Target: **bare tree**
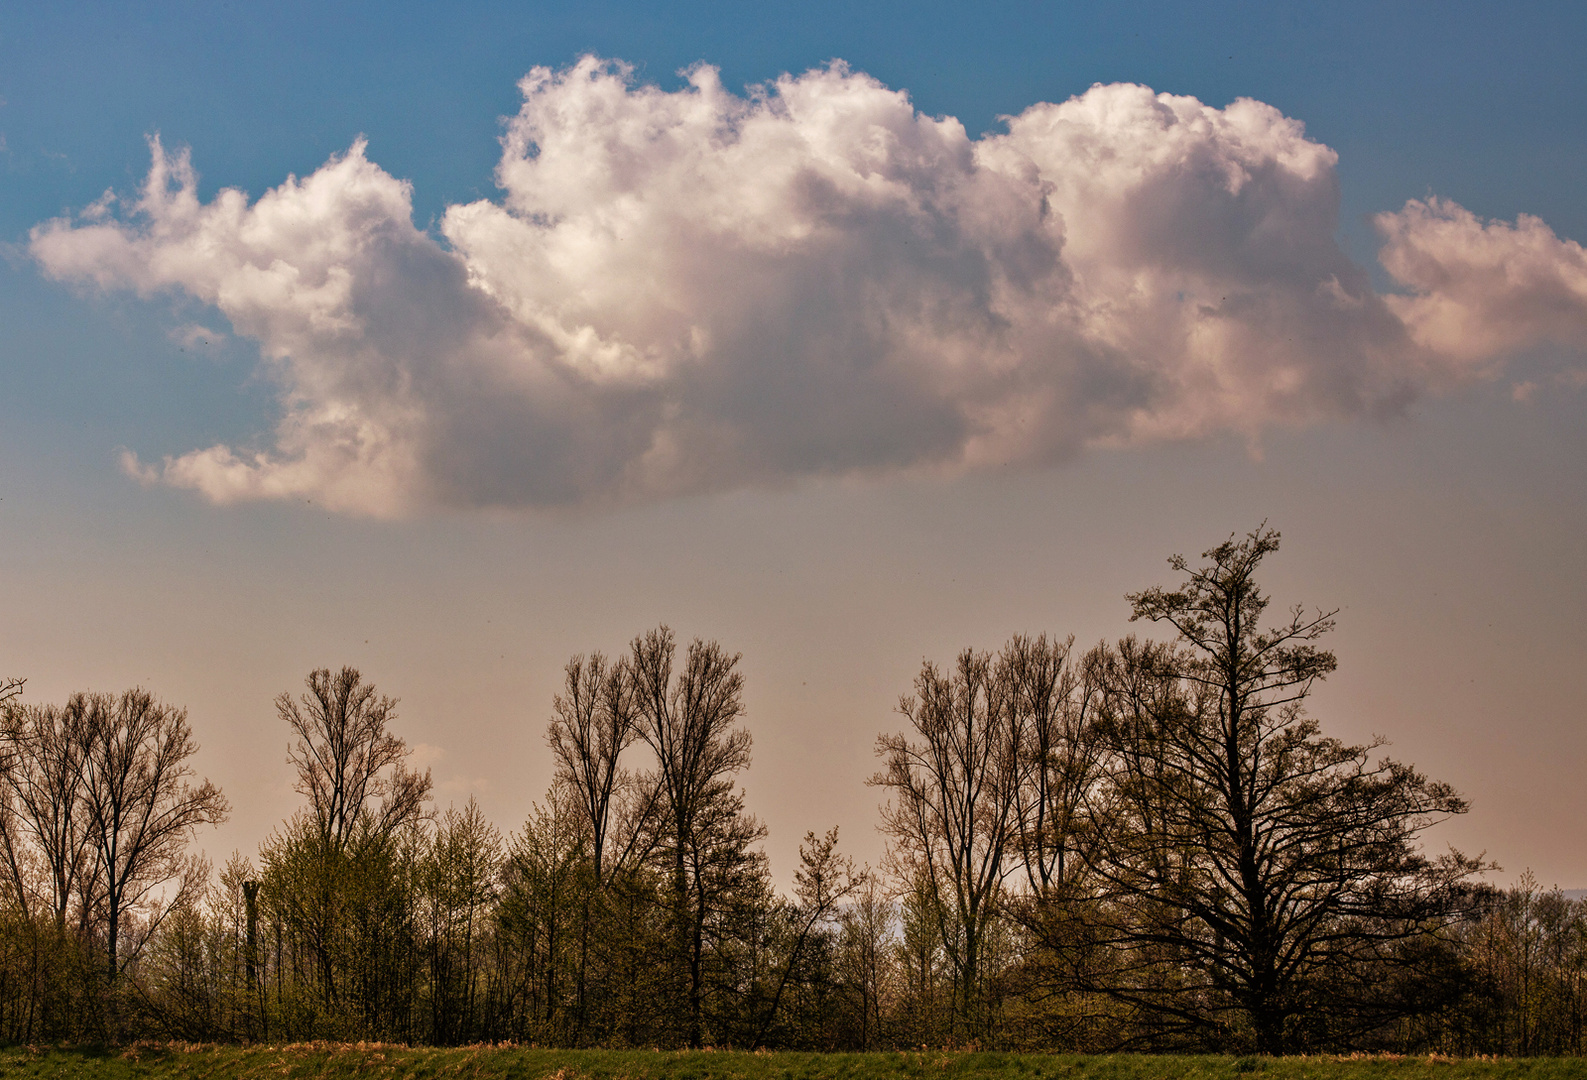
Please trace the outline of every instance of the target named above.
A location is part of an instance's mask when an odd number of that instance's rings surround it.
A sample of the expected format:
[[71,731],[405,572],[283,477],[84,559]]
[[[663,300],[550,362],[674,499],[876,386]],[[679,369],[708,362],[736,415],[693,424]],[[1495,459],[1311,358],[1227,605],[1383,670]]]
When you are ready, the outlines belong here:
[[381,695],[352,667],[335,672],[320,668],[306,676],[307,691],[296,700],[284,692],[276,700],[277,711],[295,737],[287,756],[298,772],[296,787],[309,804],[261,848],[263,901],[296,947],[303,947],[319,991],[320,1022],[334,1026],[346,1023],[351,1009],[358,1009],[365,1032],[399,1032],[411,1021],[402,982],[418,956],[406,943],[417,930],[417,911],[411,903],[431,776],[407,767],[407,743],[389,730],[397,702]]
[[[222,823],[230,809],[219,789],[206,780],[195,786],[187,781],[194,773],[187,761],[198,751],[184,710],[158,701],[140,688],[116,696],[92,695],[87,713],[87,742],[83,762],[82,800],[89,816],[91,840],[101,865],[107,928],[107,977],[114,985],[121,969],[118,934],[123,916],[146,901],[156,904],[148,924],[156,927],[164,914],[190,899],[189,890],[200,886],[197,864],[185,850],[198,826]],[[177,878],[177,895],[154,900],[153,890]]]
[[297,790],[309,799],[310,811],[322,841],[341,851],[357,829],[363,828],[375,835],[385,835],[423,818],[423,806],[432,785],[428,769],[422,775],[406,766],[409,750],[404,740],[387,730],[395,715],[396,699],[378,695],[373,684],[364,683],[358,669],[346,666],[333,675],[328,669],[318,669],[305,678],[308,691],[297,701],[285,692],[275,700],[278,712],[297,738],[287,757],[298,770]]
[[47,879],[45,900],[60,932],[64,932],[72,905],[76,901],[78,929],[85,929],[92,916],[101,881],[97,849],[90,840],[89,815],[83,805],[84,766],[92,730],[101,720],[91,714],[106,708],[109,698],[76,693],[64,707],[52,705],[10,705],[0,717],[0,745],[5,767],[0,772],[7,793],[3,837],[8,872],[16,899],[25,914],[33,908],[33,890],[26,867],[30,848],[40,858]]
[[[557,775],[576,795],[591,834],[593,870],[597,883],[604,883],[611,869],[607,861],[614,810],[633,778],[622,769],[621,756],[642,735],[631,666],[624,659],[612,664],[598,651],[586,659],[577,655],[566,665],[564,692],[555,696],[546,739],[557,757]],[[632,836],[617,854],[620,866],[634,842]]]
[[[640,721],[631,666],[625,658],[612,664],[598,651],[588,657],[576,656],[565,667],[564,692],[555,696],[546,738],[557,760],[557,781],[569,791],[581,809],[589,832],[591,885],[583,890],[583,908],[580,923],[575,1019],[577,1037],[582,1038],[588,1016],[587,993],[591,927],[612,875],[648,853],[644,840],[650,833],[645,828],[660,789],[654,782],[644,782],[622,767],[622,755],[640,736]],[[613,851],[612,830],[615,824],[621,831]]]
[[707,862],[707,846],[715,841],[744,847],[764,833],[757,824],[740,818],[731,776],[750,765],[750,732],[734,726],[743,715],[742,675],[736,670],[740,655],[728,655],[718,644],[695,639],[688,647],[683,671],[673,679],[674,636],[665,625],[633,640],[630,659],[641,736],[655,754],[658,784],[670,835],[677,956],[687,957],[688,1043],[699,1047],[702,1037],[704,923],[710,902],[709,879],[701,871]]
[[1102,741],[1097,737],[1096,718],[1101,689],[1096,676],[1098,653],[1090,653],[1077,664],[1073,660],[1073,638],[1049,641],[1044,634],[1034,639],[1019,635],[1010,640],[999,659],[1009,681],[1011,707],[1023,717],[1022,779],[1016,788],[1019,854],[1030,890],[1039,896],[1064,887],[1085,860],[1076,853],[1091,833],[1086,824],[1087,795],[1101,775]]
[[903,862],[921,872],[935,893],[942,941],[954,964],[958,985],[957,1019],[976,1035],[984,1019],[980,1005],[984,938],[996,911],[1012,845],[1017,844],[1019,792],[1022,779],[1025,713],[1015,707],[1008,665],[995,663],[991,654],[967,649],[961,653],[952,672],[945,674],[928,660],[915,681],[916,695],[902,697],[898,709],[910,722],[918,741],[903,733],[878,737],[877,750],[885,765],[868,783],[888,789],[893,801],[883,809],[883,828],[903,850]]

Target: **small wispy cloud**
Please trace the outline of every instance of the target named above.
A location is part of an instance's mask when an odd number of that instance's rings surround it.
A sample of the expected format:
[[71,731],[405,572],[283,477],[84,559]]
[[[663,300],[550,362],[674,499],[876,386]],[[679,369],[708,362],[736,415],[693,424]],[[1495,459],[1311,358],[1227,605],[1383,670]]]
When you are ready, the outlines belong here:
[[492,786],[489,780],[483,777],[469,778],[459,773],[450,777],[436,782],[433,791],[433,797],[437,803],[443,800],[454,803],[461,797],[490,791]]
[[409,768],[420,770],[428,769],[446,757],[446,751],[442,747],[420,742],[410,748],[406,763]]
[[208,355],[214,355],[227,340],[228,334],[198,323],[190,323],[170,329],[167,336],[184,351]]
[[1539,380],[1529,379],[1520,381],[1512,385],[1511,394],[1513,400],[1522,404],[1529,404],[1536,400],[1539,394],[1547,389],[1562,392],[1578,392],[1587,388],[1587,369],[1575,368],[1566,368],[1551,372]]
[[[484,777],[470,777],[464,774],[455,772],[446,776],[433,778],[433,796],[438,802],[444,799],[454,801],[459,797],[487,791],[492,787],[489,779]],[[423,742],[412,745],[405,763],[408,767],[419,771],[432,770],[449,755],[444,748]]]
[[189,158],[152,142],[153,166],[140,194],[34,228],[30,251],[50,276],[111,289],[181,293],[216,307],[237,335],[257,341],[283,408],[269,450],[213,446],[128,471],[197,490],[216,502],[305,496],[344,512],[392,516],[435,505],[482,507],[616,502],[828,476],[976,470],[1051,463],[1084,451],[1231,432],[1254,441],[1269,427],[1397,411],[1419,395],[1494,376],[1506,355],[1542,341],[1587,348],[1587,276],[1582,249],[1534,218],[1489,223],[1436,198],[1378,217],[1385,267],[1404,291],[1381,296],[1337,243],[1337,155],[1271,106],[1245,99],[1221,109],[1135,85],[1097,86],[1068,102],[1031,105],[999,133],[971,139],[956,119],[920,116],[905,95],[838,63],[734,95],[703,65],[675,92],[637,82],[624,64],[587,58],[564,70],[535,69],[520,83],[524,106],[509,123],[497,176],[503,197],[448,208],[436,239],[413,227],[411,189],[368,160],[364,143],[254,200],[231,188],[201,202]]

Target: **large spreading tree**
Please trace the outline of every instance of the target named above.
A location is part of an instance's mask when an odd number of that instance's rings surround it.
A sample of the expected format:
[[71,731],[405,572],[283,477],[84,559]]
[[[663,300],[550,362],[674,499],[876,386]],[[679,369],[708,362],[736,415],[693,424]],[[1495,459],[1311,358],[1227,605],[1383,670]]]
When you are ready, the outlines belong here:
[[1417,839],[1431,824],[1468,808],[1454,790],[1402,763],[1375,756],[1383,741],[1355,745],[1325,736],[1303,706],[1316,683],[1335,669],[1335,657],[1316,643],[1333,626],[1332,613],[1292,608],[1279,621],[1263,623],[1270,601],[1255,582],[1258,565],[1279,546],[1279,533],[1264,527],[1205,552],[1199,568],[1178,555],[1170,560],[1182,583],[1132,594],[1133,619],[1164,623],[1175,631],[1171,643],[1123,642],[1107,666],[1111,778],[1094,819],[1107,822],[1088,859],[1101,887],[1089,909],[1094,933],[1117,949],[1100,987],[1134,1010],[1154,1034],[1276,1054],[1322,1041],[1336,1042],[1388,1019],[1406,1003],[1385,992],[1419,953],[1414,947],[1455,917],[1478,862],[1453,852],[1435,861],[1422,853]]

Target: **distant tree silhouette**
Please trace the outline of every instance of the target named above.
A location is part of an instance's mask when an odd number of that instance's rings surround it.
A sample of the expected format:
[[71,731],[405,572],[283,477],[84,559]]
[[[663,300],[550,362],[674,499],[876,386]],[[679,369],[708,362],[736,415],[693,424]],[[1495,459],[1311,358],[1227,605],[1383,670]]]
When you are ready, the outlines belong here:
[[193,739],[184,713],[140,691],[35,706],[0,682],[0,1044],[142,1038],[633,1046],[725,1045],[810,1050],[978,1046],[1017,1049],[1379,1050],[1519,1054],[1583,1053],[1587,1043],[1587,905],[1525,879],[1508,891],[1474,885],[1479,860],[1422,854],[1423,830],[1466,806],[1450,788],[1378,753],[1325,736],[1305,705],[1336,659],[1320,645],[1334,614],[1293,609],[1272,621],[1256,575],[1280,538],[1264,527],[1172,564],[1181,581],[1129,596],[1133,618],[1172,628],[1168,641],[1130,637],[1077,654],[1071,638],[1015,635],[996,653],[965,649],[948,668],[925,662],[900,708],[908,726],[878,741],[889,855],[879,878],[837,853],[837,832],[806,833],[790,895],[778,895],[737,775],[750,764],[739,657],[698,639],[681,655],[667,626],[637,636],[616,662],[589,652],[566,664],[546,732],[557,775],[518,831],[504,837],[474,803],[430,813],[430,783],[392,727],[396,705],[352,668],[311,672],[304,694],[277,698],[303,803],[248,859],[234,854],[212,887],[192,845],[193,829],[226,813],[219,791],[192,776]]
[[388,726],[395,717],[395,700],[383,696],[352,667],[317,669],[306,678],[307,691],[298,700],[283,692],[276,700],[278,713],[296,738],[287,755],[297,771],[297,789],[309,803],[261,847],[262,895],[295,976],[307,976],[288,987],[278,985],[278,998],[293,994],[290,1011],[300,1019],[291,1034],[317,1037],[356,1035],[407,1039],[417,1023],[412,1007],[418,988],[412,973],[421,965],[419,898],[424,895],[425,826],[431,777],[407,767],[408,747]]

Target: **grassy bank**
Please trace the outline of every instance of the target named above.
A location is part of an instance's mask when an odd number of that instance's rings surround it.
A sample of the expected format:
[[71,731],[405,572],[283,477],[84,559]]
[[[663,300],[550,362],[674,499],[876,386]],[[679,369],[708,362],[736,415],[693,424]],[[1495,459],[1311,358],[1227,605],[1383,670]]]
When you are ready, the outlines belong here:
[[250,1048],[179,1044],[148,1044],[105,1050],[27,1047],[0,1050],[0,1077],[79,1078],[86,1080],[352,1080],[356,1078],[495,1080],[1469,1080],[1587,1080],[1587,1059],[1459,1059],[1420,1057],[1310,1057],[1267,1059],[1202,1056],[1107,1055],[1103,1056],[939,1052],[855,1054],[609,1051],[557,1051],[514,1047],[416,1048],[376,1044],[321,1044]]

